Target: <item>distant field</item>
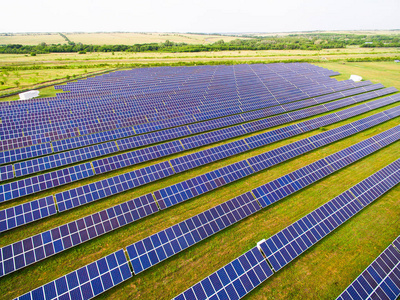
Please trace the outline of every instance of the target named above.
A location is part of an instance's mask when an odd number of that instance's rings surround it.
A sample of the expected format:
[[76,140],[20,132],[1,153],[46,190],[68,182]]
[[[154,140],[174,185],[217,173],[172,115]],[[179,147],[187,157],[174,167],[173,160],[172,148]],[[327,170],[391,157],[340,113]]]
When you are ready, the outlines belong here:
[[61,44],[66,43],[65,39],[62,37],[57,33],[44,33],[42,34],[15,34],[11,36],[5,36],[4,34],[0,34],[0,45],[3,44],[12,44],[33,45],[37,45],[44,42],[44,43],[49,44]]
[[[110,44],[120,44],[129,45],[149,43],[162,43],[167,40],[178,43],[197,44],[203,44],[212,43],[222,39],[226,42],[228,42],[238,38],[238,37],[229,36],[209,35],[188,34],[178,33],[119,33],[116,32],[112,33],[64,33],[71,42],[97,45]],[[0,44],[11,44],[36,45],[44,42],[48,44],[53,44],[66,43],[65,39],[57,33],[44,33],[42,34],[15,34],[11,36],[0,35]]]
[[106,44],[121,44],[128,45],[148,43],[162,43],[168,40],[172,42],[192,44],[203,44],[212,43],[222,39],[227,42],[238,38],[235,37],[212,35],[204,35],[173,33],[84,33],[80,34],[72,33],[66,33],[66,35],[72,42],[78,43],[99,45]]
[[400,34],[400,30],[347,30],[343,31],[337,30],[339,31],[319,31],[297,32],[291,32],[263,33],[248,33],[248,35],[259,36],[285,36],[293,34],[312,34],[325,33],[344,34],[348,34],[369,35],[385,35]]
[[[324,33],[370,35],[385,35],[400,34],[400,30],[367,30],[365,31],[323,31],[301,32],[267,33],[234,33],[221,35],[217,35],[178,33],[155,33],[111,32],[89,33],[63,33],[73,42],[78,43],[98,45],[109,44],[121,44],[130,45],[148,43],[161,43],[167,40],[178,43],[197,44],[206,44],[213,43],[221,39],[227,42],[237,39],[247,39],[242,35],[255,36],[284,36],[296,34],[315,34]],[[36,45],[43,42],[50,44],[66,43],[65,39],[57,33],[18,33],[11,36],[6,36],[0,33],[0,44],[11,44]]]

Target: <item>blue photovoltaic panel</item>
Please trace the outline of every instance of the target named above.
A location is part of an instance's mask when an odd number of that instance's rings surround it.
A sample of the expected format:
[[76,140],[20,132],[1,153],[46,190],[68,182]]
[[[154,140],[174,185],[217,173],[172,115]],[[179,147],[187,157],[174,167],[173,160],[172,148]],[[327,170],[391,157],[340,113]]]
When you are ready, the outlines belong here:
[[130,189],[172,175],[173,171],[168,162],[164,162],[138,170],[123,174],[100,181],[62,192],[55,195],[59,212],[71,209],[77,206],[83,205]]
[[400,252],[400,235],[393,243],[393,244]]
[[55,171],[37,176],[13,182],[0,185],[0,202],[8,201],[17,198],[35,193],[51,188],[66,184],[85,178],[95,175],[94,174],[92,167],[90,163],[83,164],[71,167],[61,170]]
[[400,252],[392,245],[390,245],[362,272],[357,279],[350,284],[337,299],[340,300],[355,299],[359,300],[364,299],[389,299],[396,300],[400,295]]
[[206,164],[237,154],[243,152],[250,150],[247,144],[242,140],[233,142],[229,143],[204,150],[183,156],[170,160],[170,162],[175,172],[178,173]]
[[[400,159],[380,170],[322,206],[265,241],[259,245],[276,272],[309,248],[350,218],[367,205],[378,198],[400,182]],[[368,199],[367,203],[364,199]]]
[[[4,265],[7,274],[8,273],[14,271],[18,264],[19,268],[23,267],[24,265],[21,261],[20,256],[22,257],[18,251],[17,250],[18,257],[15,258],[15,262],[14,263],[13,251],[8,250],[14,248],[9,248],[9,246],[8,246],[4,249],[5,253],[2,258],[7,257],[7,261]],[[44,256],[44,251],[42,245],[43,240],[41,240],[45,237],[40,237],[36,242],[36,244],[40,246],[38,250],[35,249],[35,255],[33,255],[40,258],[38,259],[43,259],[45,255]],[[80,242],[79,237],[75,240],[77,241],[72,241],[71,237],[67,240],[70,241],[66,244],[70,246],[71,246],[72,243],[78,243]],[[318,163],[314,163],[309,166],[311,168],[317,169],[321,167]],[[53,248],[49,246],[46,251],[49,251],[50,255],[54,253],[54,251],[55,245]],[[383,136],[388,137],[388,136],[385,132],[378,135],[379,136]],[[32,257],[29,257],[25,260],[29,261],[32,261]],[[356,157],[358,159],[362,157],[362,156],[367,154],[362,154],[360,157],[360,155]],[[29,250],[31,249],[28,244],[28,246],[29,252],[33,254],[33,252]],[[282,182],[285,182],[285,178],[281,178]],[[57,248],[62,250],[64,249],[62,246],[61,248]],[[361,144],[365,144],[363,141],[362,143],[358,143]],[[327,167],[323,165],[322,165],[322,167]],[[16,249],[21,246],[16,246],[17,247]],[[323,172],[322,175],[324,175]]]
[[21,226],[28,223],[47,217],[51,215],[56,214],[56,209],[54,201],[53,196],[50,196],[43,198],[26,203],[3,210],[0,211],[0,233],[10,229]]
[[[61,154],[55,154],[47,157],[32,160],[21,163],[15,164],[16,176],[26,175],[45,170],[92,158],[127,149],[132,149],[141,146],[150,144],[153,142],[159,142],[178,137],[191,134],[185,128],[174,128],[166,131],[161,134],[157,132],[146,135],[118,140],[118,148],[114,142],[110,142],[70,151],[64,152]],[[270,118],[250,123],[243,124],[248,132],[262,129],[266,127],[274,126],[288,122],[292,119],[298,119],[319,113],[321,109],[325,109],[324,106],[319,106],[296,112],[299,116],[292,115],[292,118],[283,118],[284,115]],[[353,98],[343,100],[335,101],[335,108],[341,107],[358,102],[350,100]],[[226,118],[234,118],[238,122],[243,122],[243,115],[238,116],[232,116]],[[364,94],[363,101],[377,95],[372,95]],[[115,161],[119,161],[122,157],[115,157],[110,163],[111,165]],[[208,121],[222,125],[223,124],[217,120]],[[206,128],[213,129],[219,127],[207,125]],[[128,165],[134,164],[130,156]],[[388,91],[385,94],[392,92],[391,89],[384,89]],[[102,172],[108,171],[112,169],[105,169]],[[138,154],[133,153],[132,153],[135,158]],[[139,154],[143,158],[139,162],[144,161],[143,156]],[[154,159],[150,157],[144,160]],[[100,171],[96,169],[96,174]],[[279,119],[279,122],[273,121]],[[164,147],[168,145],[164,143]],[[126,162],[127,157],[124,157]],[[311,100],[304,100],[309,102]],[[253,120],[251,118],[247,120]],[[169,155],[167,152],[165,155]],[[254,114],[254,112],[249,113]]]
[[82,148],[70,151],[59,153],[30,160],[14,164],[16,175],[16,177],[24,176],[35,173],[47,170],[82,161],[91,159],[100,156],[109,154],[115,152],[119,152],[118,148],[114,142],[110,142],[108,143],[100,144],[88,147],[87,149]]
[[322,159],[315,162],[277,179],[252,190],[263,207],[265,207],[311,184],[332,173],[333,171],[328,165],[325,159]]
[[155,197],[161,209],[164,209],[182,202],[227,184],[231,182],[247,176],[253,173],[253,171],[247,161],[241,161],[216,170],[179,183],[154,192]]
[[246,193],[215,207],[146,238],[127,247],[127,251],[135,274],[139,273],[204,239],[237,222],[261,209],[253,195],[250,193]]
[[79,269],[48,283],[28,293],[17,298],[18,300],[59,299],[91,299],[111,288],[132,277],[130,269],[123,250],[121,249]]
[[[29,178],[0,186],[0,202],[6,201],[44,190],[94,175],[90,162],[65,169]],[[246,139],[245,140],[248,145],[253,148],[268,144],[306,131],[311,130],[336,122],[340,121],[335,113],[311,120],[292,125]],[[121,155],[122,160],[117,157],[111,157],[96,162],[96,171],[108,171],[150,159],[161,157],[161,151],[165,156],[181,150],[179,142],[172,142],[177,144],[164,150],[162,145],[151,147],[152,153],[146,153],[150,149],[139,150],[141,158],[137,160],[128,157],[128,154]],[[229,137],[229,130],[238,131],[234,128],[242,128],[240,125],[233,128],[228,128],[220,131],[221,136],[217,137],[218,132],[206,133],[215,136],[210,142],[214,142],[220,139],[224,139]],[[199,136],[189,138],[197,138],[196,144],[190,147],[196,147],[207,142],[202,138],[200,140]],[[357,110],[350,115],[361,113],[365,110],[359,111],[354,107],[341,112]],[[387,104],[384,99],[379,99],[382,105]],[[400,98],[396,100],[390,100],[390,102],[400,100]],[[346,118],[351,116],[345,113]],[[193,141],[185,145],[193,144]]]
[[[388,112],[391,118],[398,115],[390,112],[397,108],[393,108],[380,113],[376,114],[354,122],[310,137],[281,147],[248,159],[248,161],[253,169],[257,172],[266,168],[312,150],[316,147],[320,147],[380,123],[386,121],[386,118],[381,116]],[[232,179],[236,180],[252,173],[251,168],[247,168],[247,161],[242,161],[239,169],[235,168],[233,176],[235,178],[230,178],[224,175],[231,173],[233,169],[222,168],[223,173],[214,171],[167,188],[154,192],[154,194],[162,209],[173,204],[171,200],[176,204],[179,198],[179,202],[189,199],[198,195],[216,188],[232,181]],[[220,159],[228,155],[232,155],[238,149],[247,149],[246,143],[238,141],[229,144],[237,148],[221,146],[205,150],[206,157],[202,157],[203,151],[175,159],[171,161],[175,171],[181,171],[188,168],[193,168],[203,163],[208,163],[215,159]],[[217,152],[212,150],[217,148],[221,149],[222,156]],[[393,139],[388,132],[384,135]],[[18,223],[16,226],[22,225],[24,223]],[[357,132],[355,127],[359,128]],[[358,124],[362,124],[361,128]],[[234,163],[231,167],[235,167]],[[397,111],[400,115],[400,110]],[[204,176],[209,178],[203,178]]]
[[195,300],[212,299],[240,299],[268,278],[273,275],[272,271],[258,249],[254,247],[217,271],[176,297],[173,299],[180,300],[191,299]]
[[147,161],[170,155],[175,153],[185,151],[179,141],[173,141],[167,143],[129,152],[124,153],[119,155],[113,156],[98,160],[93,161],[93,164],[96,174],[99,174],[111,171],[117,169],[141,163]]
[[[258,245],[265,255],[267,259],[274,269],[267,268],[272,271],[264,280],[273,275],[273,270],[278,270],[294,259],[347,220],[363,208],[351,192],[348,190],[343,193],[265,241],[261,241]],[[174,298],[182,300],[189,299],[238,299],[243,297],[261,282],[257,280],[255,286],[251,278],[245,278],[244,282],[240,276],[245,273],[257,262],[247,264],[242,255],[221,269]],[[368,183],[368,187],[365,192],[377,199],[380,195],[374,194],[373,189],[382,188],[386,192],[400,182],[400,158],[358,184]],[[382,269],[398,264],[400,257],[400,253],[393,253],[382,259],[383,264],[374,267],[374,275],[368,275],[376,287],[375,275],[382,279],[386,276],[382,276]],[[395,280],[400,284],[399,269],[397,268],[395,276],[391,275],[390,280],[386,280],[382,286],[382,290],[388,295],[393,296],[390,292],[399,289],[395,285]],[[357,297],[352,298],[347,295],[339,300],[350,299],[368,299]],[[268,264],[260,254],[258,262]],[[259,255],[258,248],[252,248],[255,256]],[[144,242],[142,248],[147,247]],[[396,299],[392,297],[388,299]]]
[[4,166],[1,166],[0,169],[0,181],[3,181],[8,180],[14,178],[14,174],[13,167],[12,165],[8,165]]
[[1,152],[0,153],[0,164],[8,163],[21,160],[27,159],[52,153],[51,143],[44,143],[46,144],[41,144],[12,150]]
[[298,221],[286,228],[263,243],[260,246],[275,271],[279,270],[309,248],[363,208],[348,191],[327,203]]
[[0,268],[0,277],[20,269],[63,251],[133,222],[158,211],[158,207],[151,193],[93,214],[38,234],[23,240],[4,247],[0,248],[0,257],[2,257]]

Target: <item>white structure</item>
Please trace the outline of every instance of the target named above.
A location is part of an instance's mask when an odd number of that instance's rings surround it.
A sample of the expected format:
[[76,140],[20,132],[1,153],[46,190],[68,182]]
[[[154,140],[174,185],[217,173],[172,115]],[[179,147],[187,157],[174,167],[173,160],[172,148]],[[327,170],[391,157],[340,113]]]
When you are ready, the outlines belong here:
[[20,100],[26,100],[31,99],[35,97],[38,97],[39,95],[39,91],[35,90],[31,90],[33,91],[29,91],[22,93],[19,94]]
[[362,77],[357,75],[351,75],[350,78],[350,80],[353,80],[354,82],[358,82],[362,80]]

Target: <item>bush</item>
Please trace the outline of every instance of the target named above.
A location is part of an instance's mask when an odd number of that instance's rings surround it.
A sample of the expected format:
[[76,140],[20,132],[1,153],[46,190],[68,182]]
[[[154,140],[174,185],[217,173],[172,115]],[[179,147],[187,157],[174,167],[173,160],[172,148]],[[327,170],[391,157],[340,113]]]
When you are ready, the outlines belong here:
[[78,54],[86,54],[86,51],[79,51]]
[[32,56],[36,56],[36,53],[35,52],[31,52],[30,55]]

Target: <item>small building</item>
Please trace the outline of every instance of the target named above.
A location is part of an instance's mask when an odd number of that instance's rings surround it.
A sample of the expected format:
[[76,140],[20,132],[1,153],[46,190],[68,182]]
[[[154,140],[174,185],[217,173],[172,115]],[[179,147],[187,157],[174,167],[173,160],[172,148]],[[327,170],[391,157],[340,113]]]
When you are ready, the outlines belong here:
[[395,63],[399,63],[400,61],[400,60],[394,60]]
[[353,80],[354,82],[358,82],[362,80],[362,77],[357,75],[351,75],[350,78],[350,80]]
[[31,90],[31,91],[24,92],[19,94],[20,100],[26,100],[31,99],[35,97],[38,97],[39,95],[39,91],[35,90]]

